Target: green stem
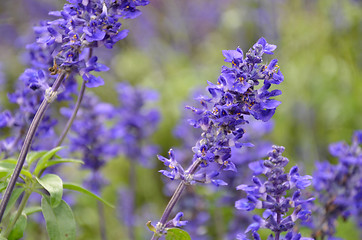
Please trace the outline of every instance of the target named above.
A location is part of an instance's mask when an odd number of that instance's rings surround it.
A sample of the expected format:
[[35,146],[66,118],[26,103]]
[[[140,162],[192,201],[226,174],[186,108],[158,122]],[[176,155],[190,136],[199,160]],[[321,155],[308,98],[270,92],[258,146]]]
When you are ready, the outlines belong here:
[[26,191],[22,199],[16,214],[12,221],[11,222],[7,227],[6,230],[3,235],[6,239],[9,236],[15,225],[17,221],[21,215],[24,209],[31,194],[31,191]]
[[99,224],[100,230],[101,240],[107,240],[106,228],[105,217],[103,205],[101,202],[97,201],[98,214],[99,218]]

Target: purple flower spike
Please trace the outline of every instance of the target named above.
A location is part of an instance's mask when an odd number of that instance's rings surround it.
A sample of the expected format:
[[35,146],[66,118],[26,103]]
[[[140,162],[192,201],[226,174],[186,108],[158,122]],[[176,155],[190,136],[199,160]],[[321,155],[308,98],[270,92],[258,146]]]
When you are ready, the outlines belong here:
[[[336,228],[337,220],[340,216],[344,220],[353,216],[358,224],[362,223],[361,198],[362,194],[362,149],[361,145],[362,141],[362,131],[360,130],[355,132],[352,138],[351,146],[344,142],[331,143],[329,147],[330,154],[338,159],[338,162],[335,166],[328,162],[316,163],[316,170],[313,175],[314,179],[313,183],[318,201],[314,208],[315,215],[313,219],[314,221],[313,228],[314,232],[313,236],[323,238],[334,239]],[[328,219],[324,218],[328,215]]]
[[[270,235],[267,239],[274,239],[277,235],[279,237],[282,232],[287,232],[285,239],[295,239],[288,236],[293,236],[292,229],[296,220],[300,219],[304,221],[308,220],[311,213],[306,207],[304,203],[312,201],[314,199],[302,200],[300,190],[295,191],[292,198],[285,197],[286,193],[294,188],[299,189],[303,189],[311,184],[311,176],[299,176],[297,166],[292,168],[288,174],[286,174],[284,168],[290,160],[282,156],[285,147],[273,146],[273,151],[269,152],[269,158],[264,161],[265,170],[262,172],[267,178],[264,182],[254,176],[253,181],[255,185],[239,185],[236,189],[246,191],[247,197],[237,201],[234,206],[240,210],[251,211],[255,209],[264,209],[263,218],[257,217],[257,222],[253,223],[247,228],[246,232],[252,231],[254,239],[260,239],[254,233],[258,230],[260,226],[270,229],[275,235]],[[295,210],[289,217],[287,214],[291,208]]]

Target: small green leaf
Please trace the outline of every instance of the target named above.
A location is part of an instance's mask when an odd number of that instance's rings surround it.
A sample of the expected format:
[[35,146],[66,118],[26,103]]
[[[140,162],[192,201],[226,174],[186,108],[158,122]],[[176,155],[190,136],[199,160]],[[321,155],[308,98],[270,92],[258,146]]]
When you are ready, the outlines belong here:
[[0,161],[2,162],[0,163],[7,163],[16,164],[17,163],[17,159],[5,159]]
[[181,229],[177,228],[171,228],[167,230],[167,233],[165,237],[166,240],[191,240],[191,238],[189,234],[185,231]]
[[63,193],[63,183],[60,177],[54,174],[48,174],[44,176],[41,179],[37,178],[36,179],[39,183],[41,185],[49,192],[50,196],[51,206],[54,207],[55,207],[61,202]]
[[63,188],[66,189],[77,191],[88,195],[102,202],[112,208],[114,208],[114,206],[107,201],[100,197],[88,190],[78,185],[70,183],[63,183]]
[[7,182],[2,182],[4,181],[0,182],[0,192],[2,192],[5,188],[6,190],[7,184]]
[[12,172],[11,170],[0,167],[0,178],[4,178],[5,179],[9,177],[10,176]]
[[37,164],[37,165],[34,171],[34,175],[38,176],[39,173],[45,168],[47,163],[57,152],[63,148],[64,147],[57,147],[49,151],[41,157]]
[[22,213],[16,222],[8,238],[8,240],[17,240],[23,237],[23,234],[27,225],[27,215],[23,213]]
[[27,214],[25,215],[30,215],[34,213],[42,211],[42,208],[39,206],[31,206],[33,207],[28,207],[23,210],[23,213]]
[[42,211],[46,222],[46,226],[48,234],[50,240],[76,240],[76,225],[73,213],[71,209],[67,203],[63,199],[57,207],[52,208],[49,202],[48,197],[43,196],[41,203]]
[[[4,160],[2,161],[0,161],[0,173],[11,173],[14,171],[16,164],[16,162]],[[20,173],[29,178],[32,178],[32,174],[27,170],[26,169],[22,169]],[[1,177],[4,174],[0,174]],[[6,177],[7,174],[5,174]]]
[[12,193],[8,203],[6,209],[4,213],[4,216],[7,216],[8,215],[10,211],[13,207],[17,200],[20,196],[24,190],[23,188],[15,188]]
[[57,160],[51,160],[47,162],[46,167],[49,167],[57,164],[66,163],[72,163],[83,164],[85,163],[81,160],[71,159],[61,159]]
[[46,151],[31,151],[33,152],[29,152],[26,157],[26,162],[28,163],[29,167],[33,162],[42,157],[48,152]]

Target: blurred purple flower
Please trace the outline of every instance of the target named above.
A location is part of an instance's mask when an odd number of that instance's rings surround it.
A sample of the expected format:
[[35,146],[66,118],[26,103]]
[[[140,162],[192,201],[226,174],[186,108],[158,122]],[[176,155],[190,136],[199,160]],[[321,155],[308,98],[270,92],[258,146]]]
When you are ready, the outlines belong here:
[[361,225],[361,215],[362,163],[362,131],[360,130],[355,132],[352,138],[351,146],[344,142],[339,142],[330,144],[329,149],[330,154],[338,159],[337,165],[333,165],[328,162],[317,163],[313,184],[318,201],[314,206],[315,215],[312,227],[314,237],[323,237],[333,238],[334,236],[338,217],[346,219],[352,216],[356,217],[357,224]]

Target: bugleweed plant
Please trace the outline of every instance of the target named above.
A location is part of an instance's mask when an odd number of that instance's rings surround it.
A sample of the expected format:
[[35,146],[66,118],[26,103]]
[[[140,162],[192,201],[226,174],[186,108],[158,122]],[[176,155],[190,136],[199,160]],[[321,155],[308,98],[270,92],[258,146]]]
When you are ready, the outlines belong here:
[[[197,102],[188,105],[181,119],[186,120],[173,131],[182,144],[168,151],[168,158],[155,153],[162,151],[160,142],[152,142],[162,117],[160,110],[153,107],[159,93],[141,86],[136,87],[127,82],[118,83],[115,88],[118,98],[112,103],[103,102],[101,97],[86,89],[99,87],[106,84],[99,72],[109,71],[109,67],[101,63],[101,56],[115,52],[118,42],[128,36],[128,30],[124,29],[121,20],[137,18],[142,12],[138,9],[149,4],[149,0],[68,0],[61,11],[50,11],[53,20],[44,20],[34,27],[35,41],[26,46],[26,69],[19,77],[13,92],[8,94],[9,101],[18,107],[12,110],[2,110],[0,117],[1,138],[0,143],[0,240],[14,240],[29,236],[27,226],[33,216],[41,213],[43,219],[37,221],[45,227],[50,240],[76,239],[80,236],[73,210],[83,202],[72,194],[76,191],[97,200],[99,236],[92,237],[106,240],[110,235],[106,233],[114,224],[108,224],[106,214],[109,209],[119,217],[120,229],[126,233],[116,239],[128,239],[205,240],[215,239],[264,240],[335,240],[339,222],[355,219],[358,229],[362,229],[362,131],[355,131],[351,145],[341,142],[331,144],[329,150],[334,159],[334,164],[326,161],[317,163],[313,177],[303,174],[303,164],[291,163],[284,155],[285,147],[274,145],[263,137],[273,129],[272,117],[281,103],[277,97],[282,94],[279,86],[285,81],[277,59],[269,59],[267,55],[273,55],[277,47],[262,37],[245,53],[240,49],[222,51],[227,66],[222,66],[220,75],[215,82],[207,81],[207,94],[202,93],[195,98]],[[160,218],[154,215],[154,206],[142,193],[142,189],[147,188],[155,182],[148,176],[139,181],[140,168],[150,171],[160,167],[156,164],[167,166],[160,173],[165,176],[164,193],[170,198]],[[197,6],[193,1],[186,4],[191,10],[200,9],[204,18],[212,14],[220,16],[221,10]],[[118,160],[123,174],[116,175],[127,183],[122,186],[115,183],[115,176],[106,172]],[[101,197],[107,186],[115,186],[112,191],[116,204]],[[77,172],[78,182],[68,181],[68,176],[61,171],[69,167]],[[199,42],[198,31],[190,35],[190,42]],[[0,85],[4,85],[5,77],[0,64]],[[155,5],[167,9],[167,3],[155,1]],[[143,22],[141,29],[153,27]],[[159,56],[163,63],[171,57]],[[176,17],[170,6],[170,17]],[[129,62],[138,67],[139,62]],[[221,2],[213,6],[221,8]],[[155,191],[154,196],[162,195]],[[261,18],[259,24],[264,26]]]

